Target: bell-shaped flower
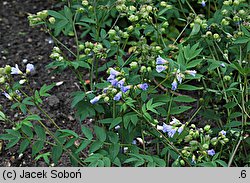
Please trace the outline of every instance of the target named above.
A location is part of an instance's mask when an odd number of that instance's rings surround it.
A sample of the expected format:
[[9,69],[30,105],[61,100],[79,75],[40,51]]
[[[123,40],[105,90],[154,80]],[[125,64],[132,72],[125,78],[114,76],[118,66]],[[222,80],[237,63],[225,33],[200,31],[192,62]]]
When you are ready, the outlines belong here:
[[11,67],[11,74],[14,74],[12,75],[17,74],[21,74],[19,75],[23,74],[21,70],[19,68],[17,64],[16,63],[15,67]]
[[176,79],[174,79],[174,80],[171,85],[172,85],[172,90],[175,91],[176,90],[178,85]]
[[117,83],[117,87],[121,88],[121,86],[122,88],[125,82],[125,78],[124,78]]
[[193,70],[186,70],[185,73],[186,73],[193,76],[194,78],[196,75],[197,71]]
[[168,135],[170,138],[174,138],[172,137],[174,136],[176,132],[176,128],[172,128],[168,133]]
[[226,135],[226,131],[223,130],[218,133],[225,136]]
[[109,81],[110,82],[112,86],[117,87],[118,81],[117,79],[114,79]]
[[90,100],[91,105],[92,104],[95,104],[96,103],[100,100],[101,96],[99,96],[101,95],[97,96]]
[[119,101],[120,100],[122,96],[122,92],[120,92],[116,94],[113,99],[116,101]]
[[33,64],[28,63],[26,66],[26,74],[31,73],[35,71],[35,68]]
[[133,86],[129,85],[127,86],[122,86],[121,89],[122,92],[125,93]]
[[185,125],[182,125],[182,126],[178,128],[177,132],[180,134],[181,134],[184,129]]
[[1,93],[8,99],[11,100],[13,100],[13,98],[6,92]]
[[213,156],[215,155],[215,153],[214,149],[210,149],[212,150],[207,150],[208,155]]
[[203,8],[204,7],[206,6],[206,2],[203,0],[202,0],[201,4]]
[[117,76],[121,74],[121,73],[117,71],[112,68],[110,68],[110,75],[114,75]]
[[107,79],[107,81],[109,81],[114,80],[116,76],[111,74],[110,75]]
[[168,62],[168,61],[159,56],[158,56],[156,60],[156,64],[159,65],[167,64]]
[[144,90],[144,91],[148,89],[149,85],[147,83],[143,83],[143,84],[136,85],[141,89]]
[[19,85],[20,83],[21,85],[25,83],[27,80],[26,79],[22,79],[19,81]]
[[167,66],[161,65],[157,65],[156,67],[156,71],[159,73],[167,69]]
[[163,123],[163,127],[162,131],[165,133],[167,133],[171,131],[173,127],[170,125],[166,125],[168,124]]

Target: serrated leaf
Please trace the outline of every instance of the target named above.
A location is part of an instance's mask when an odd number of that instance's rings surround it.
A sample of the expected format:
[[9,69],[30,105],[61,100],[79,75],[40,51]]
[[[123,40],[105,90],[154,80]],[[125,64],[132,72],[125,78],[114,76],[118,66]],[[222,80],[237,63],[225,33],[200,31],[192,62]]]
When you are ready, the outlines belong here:
[[63,19],[67,20],[66,17],[56,11],[52,10],[48,10],[48,15],[52,16],[59,19]]
[[122,117],[118,117],[114,119],[113,119],[109,128],[109,130],[120,124],[122,121]]
[[14,146],[19,142],[20,138],[14,138],[16,139],[11,139],[7,145],[6,146],[6,150],[7,150]]
[[63,133],[60,135],[60,137],[73,136],[78,138],[79,137],[78,134],[71,130],[65,129],[63,130],[58,130]]
[[36,102],[40,103],[41,105],[42,103],[42,99],[41,99],[38,91],[36,89],[35,94],[35,98]]
[[4,113],[0,111],[0,121],[5,121],[6,117]]
[[28,137],[33,138],[33,133],[32,129],[28,126],[27,125],[23,125],[21,128],[21,129]]
[[90,140],[93,139],[93,135],[91,130],[88,128],[84,126],[82,126],[81,129],[86,138]]
[[111,157],[112,162],[115,158],[116,158],[119,153],[120,149],[120,145],[116,143],[117,144],[112,144],[109,148],[109,153]]
[[48,91],[52,89],[55,85],[48,85],[44,84],[39,91],[39,95],[45,97],[49,96],[51,95],[47,93]]

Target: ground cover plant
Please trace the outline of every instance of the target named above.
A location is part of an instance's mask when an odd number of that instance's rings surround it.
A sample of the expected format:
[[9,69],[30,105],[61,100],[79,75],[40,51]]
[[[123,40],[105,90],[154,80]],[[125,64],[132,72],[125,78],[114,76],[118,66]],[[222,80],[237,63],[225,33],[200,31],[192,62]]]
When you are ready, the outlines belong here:
[[[70,74],[76,77],[78,89],[71,93],[71,104],[80,127],[80,133],[69,128],[63,129],[43,107],[53,88],[60,87],[61,83],[44,84],[41,88],[33,88],[30,81],[37,65],[27,63],[24,69],[17,64],[0,68],[0,88],[2,95],[11,104],[11,110],[19,110],[22,114],[18,122],[14,122],[5,113],[10,109],[2,108],[0,114],[0,120],[12,124],[13,128],[7,129],[0,136],[2,143],[1,147],[7,150],[17,146],[19,155],[31,149],[32,158],[38,161],[42,160],[49,166],[58,164],[62,155],[67,155],[72,166],[136,166],[172,166],[176,167],[187,166],[224,166],[250,166],[250,139],[249,135],[250,115],[249,88],[250,60],[250,26],[249,3],[244,0],[194,1],[180,0],[160,1],[144,0],[132,1],[126,0],[110,1],[94,0],[90,1],[70,0],[66,1],[57,1],[54,9],[40,11],[27,17],[32,27],[41,29],[53,39],[55,45],[51,52],[51,63],[43,67],[52,70],[56,74]],[[48,127],[48,123],[52,124],[53,128]],[[86,120],[92,124],[86,125]]]

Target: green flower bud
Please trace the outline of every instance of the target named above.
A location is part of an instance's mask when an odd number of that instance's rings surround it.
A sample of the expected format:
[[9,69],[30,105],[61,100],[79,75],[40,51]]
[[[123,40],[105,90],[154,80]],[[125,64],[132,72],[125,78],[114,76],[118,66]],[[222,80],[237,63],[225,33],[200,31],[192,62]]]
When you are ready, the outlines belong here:
[[196,128],[195,124],[191,124],[191,128],[195,128],[194,129]]
[[82,44],[80,44],[78,48],[80,50],[78,51],[84,50],[84,45]]
[[211,127],[210,125],[206,125],[204,128],[205,131],[209,131]]
[[68,36],[72,36],[73,37],[75,35],[73,31],[69,31],[71,32],[68,32]]
[[234,0],[233,5],[237,6],[241,3],[240,2],[239,0]]
[[228,12],[225,8],[223,11],[222,9],[222,15],[224,15],[224,16],[228,14]]
[[166,5],[166,9],[172,9],[174,7],[171,5]]
[[225,145],[226,142],[223,140],[219,140],[219,142],[223,145]]
[[161,1],[160,6],[165,7],[167,6],[167,3],[165,1]]
[[137,10],[135,6],[129,6],[129,10],[132,11],[136,11]]
[[104,102],[108,102],[109,101],[109,97],[107,95],[104,99]]
[[163,28],[167,28],[169,25],[169,23],[167,21],[163,23],[162,26]]
[[126,29],[130,32],[132,32],[134,28],[132,25],[130,26]]
[[4,84],[5,82],[5,78],[4,77],[0,77],[0,84]]
[[185,165],[185,161],[184,160],[180,160],[180,163],[183,167]]
[[83,0],[82,3],[83,6],[88,6],[88,4],[89,4],[87,0]]
[[213,146],[216,146],[218,142],[218,139],[215,137],[210,140],[212,141],[210,141]]
[[141,66],[140,72],[143,73],[147,71],[147,68],[145,66]]
[[185,142],[189,142],[193,139],[192,136],[193,135],[189,135],[185,136],[184,140]]
[[225,143],[229,142],[229,139],[228,138],[224,138],[223,140]]
[[209,145],[207,144],[203,144],[203,146],[202,147],[207,150],[209,147]]
[[57,21],[56,20],[54,17],[50,17],[49,20],[50,23],[53,24]]
[[206,33],[206,37],[211,37],[212,36],[212,32],[211,31],[207,31]]
[[139,17],[134,15],[130,15],[128,19],[132,22],[138,21]]
[[11,72],[11,66],[7,65],[6,65],[4,69],[4,73],[6,74],[10,74]]
[[146,8],[147,11],[150,12],[151,12],[153,8],[151,7],[153,6],[148,5]]
[[223,77],[223,80],[226,81],[230,81],[231,79],[231,77],[227,75]]
[[227,19],[222,19],[221,24],[225,26],[229,25],[229,21],[225,20]]
[[241,10],[240,9],[238,13],[243,16],[243,14],[244,16],[246,12],[242,9]]
[[123,32],[122,37],[126,39],[129,38],[129,34],[127,32]]
[[116,31],[114,29],[110,29],[108,32],[109,36],[115,36],[116,35]]
[[152,72],[152,68],[151,67],[147,67],[147,70],[149,73]]
[[117,89],[113,88],[111,91],[112,94],[116,94],[117,93]]
[[192,146],[197,146],[198,145],[198,141],[194,140],[193,140],[188,143]]
[[87,48],[83,51],[87,54],[89,54],[91,51],[91,49],[89,48]]
[[219,34],[215,33],[213,36],[214,39],[219,39],[220,38]]
[[199,136],[199,131],[197,130],[192,134],[194,135],[192,135],[194,139],[198,138]]
[[130,65],[131,69],[135,69],[138,68],[138,63],[136,62],[132,62],[128,65]]

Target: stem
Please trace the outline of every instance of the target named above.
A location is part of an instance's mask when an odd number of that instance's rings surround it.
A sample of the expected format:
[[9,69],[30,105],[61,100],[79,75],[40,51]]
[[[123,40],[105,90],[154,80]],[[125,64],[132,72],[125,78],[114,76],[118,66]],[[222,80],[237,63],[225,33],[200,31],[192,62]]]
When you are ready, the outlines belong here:
[[228,167],[230,167],[234,158],[235,155],[242,140],[241,135],[240,138],[233,152],[228,164]]
[[74,16],[74,19],[72,23],[74,33],[75,37],[75,40],[77,48],[76,60],[79,61],[79,42],[76,29],[75,25],[77,14],[78,16],[78,14],[77,10]]

